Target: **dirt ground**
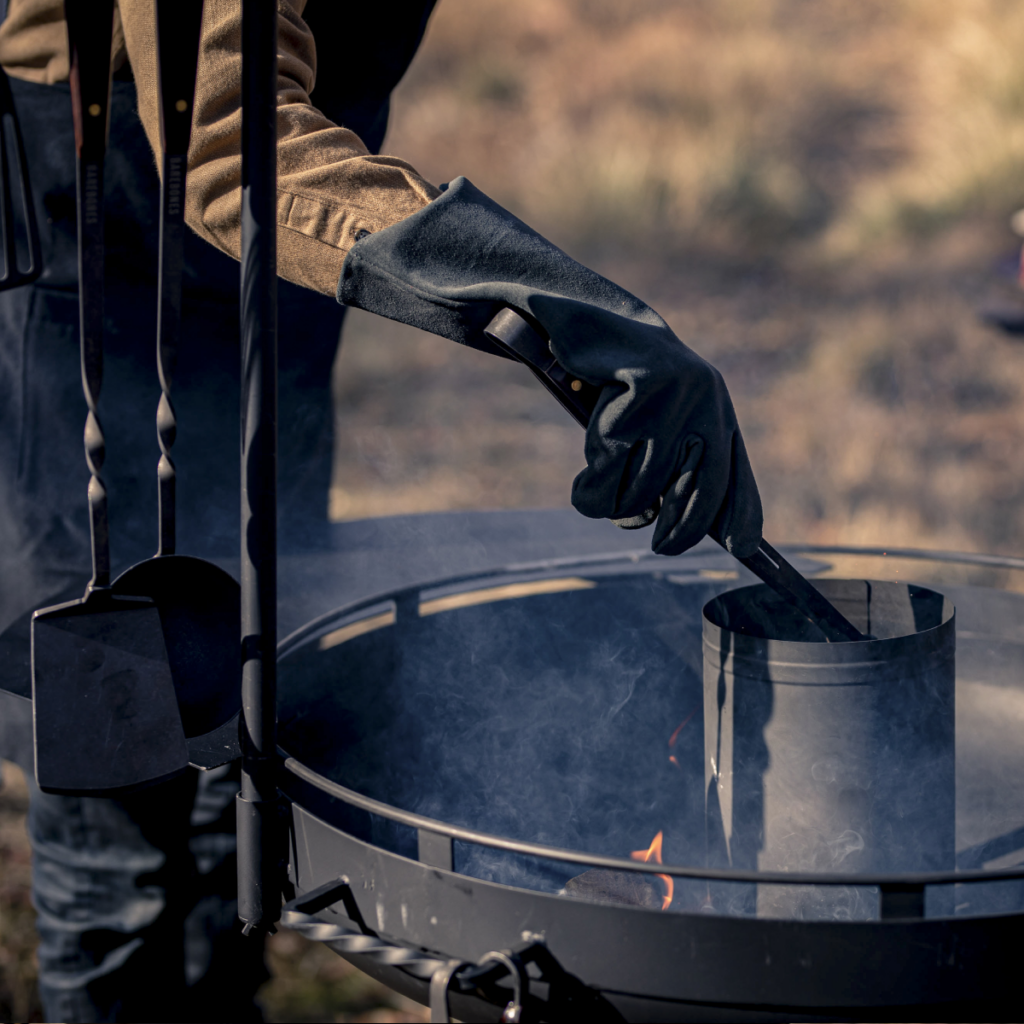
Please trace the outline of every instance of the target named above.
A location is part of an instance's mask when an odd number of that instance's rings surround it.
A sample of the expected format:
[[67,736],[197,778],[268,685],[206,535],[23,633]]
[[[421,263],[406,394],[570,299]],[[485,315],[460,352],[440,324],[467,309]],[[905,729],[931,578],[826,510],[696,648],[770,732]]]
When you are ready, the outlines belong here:
[[[1008,220],[1024,197],[1024,10],[1004,0],[868,0],[854,5],[826,0],[441,0],[423,49],[396,97],[388,151],[405,157],[438,183],[463,173],[571,253],[653,304],[686,342],[721,369],[732,393],[762,495],[769,539],[876,544],[1020,553],[1024,542],[1024,345],[980,322],[979,309],[997,304],[1024,309],[1014,278],[1018,245]],[[336,473],[328,510],[334,519],[445,509],[567,506],[571,480],[582,465],[582,433],[519,366],[356,312],[349,319],[334,380],[337,400]],[[284,934],[270,944],[274,979],[263,993],[270,1021],[423,1021],[423,1011],[398,1002],[331,954]],[[36,1020],[24,790],[8,767],[0,797],[0,1019]]]

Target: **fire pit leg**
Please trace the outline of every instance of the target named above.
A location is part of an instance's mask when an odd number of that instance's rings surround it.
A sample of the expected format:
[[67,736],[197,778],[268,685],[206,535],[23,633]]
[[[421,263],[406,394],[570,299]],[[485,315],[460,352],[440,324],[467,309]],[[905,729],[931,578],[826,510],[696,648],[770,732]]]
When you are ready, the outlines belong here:
[[277,378],[276,177],[277,12],[274,0],[247,0],[243,7],[243,62],[241,304],[242,367],[241,446],[242,507],[241,512],[242,777],[237,807],[239,915],[246,933],[271,929],[280,916],[285,848],[277,781],[276,724],[276,543]]

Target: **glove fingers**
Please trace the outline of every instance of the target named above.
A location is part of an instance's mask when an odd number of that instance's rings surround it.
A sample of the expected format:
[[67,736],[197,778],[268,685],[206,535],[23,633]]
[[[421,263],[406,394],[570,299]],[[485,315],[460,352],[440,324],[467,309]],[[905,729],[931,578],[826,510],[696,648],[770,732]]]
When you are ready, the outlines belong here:
[[691,434],[684,438],[680,446],[680,457],[674,481],[666,491],[652,542],[652,548],[656,553],[668,555],[679,554],[701,541],[713,522],[727,484],[724,474],[714,460],[705,459],[706,445],[699,436]]
[[590,518],[612,518],[616,515],[617,494],[621,471],[616,465],[626,457],[614,449],[618,446],[607,445],[595,459],[588,437],[588,443],[586,447],[587,465],[574,479],[571,491],[571,502],[579,513]]
[[664,481],[669,478],[675,460],[670,450],[648,439],[640,439],[632,445],[606,441],[596,434],[593,422],[588,429],[586,452],[588,466],[578,474],[573,483],[571,500],[575,508],[582,514],[592,518],[625,519],[642,518],[647,509],[657,504]]
[[709,532],[712,537],[722,543],[729,552],[739,557],[746,557],[753,554],[757,549],[762,537],[763,515],[759,493],[741,434],[738,430],[733,435],[729,481],[727,492]]

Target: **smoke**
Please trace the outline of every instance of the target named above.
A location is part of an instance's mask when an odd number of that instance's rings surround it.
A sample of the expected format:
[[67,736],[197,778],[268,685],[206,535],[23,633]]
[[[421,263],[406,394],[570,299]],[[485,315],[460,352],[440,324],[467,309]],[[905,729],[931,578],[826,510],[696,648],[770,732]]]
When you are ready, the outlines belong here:
[[[730,584],[689,575],[664,579],[639,569],[634,575],[594,576],[597,587],[481,604],[419,617],[415,599],[398,601],[397,623],[321,651],[310,643],[281,662],[282,745],[311,768],[371,797],[439,820],[506,837],[623,858],[664,831],[664,862],[700,866],[728,853],[706,845],[705,810],[717,801],[717,780],[705,791],[705,721],[701,660],[701,609]],[[1010,641],[1024,613],[1024,595],[948,587],[945,594],[958,605],[959,677],[956,704],[956,856],[944,823],[935,846],[927,796],[938,779],[934,762],[903,758],[900,746],[931,699],[927,685],[915,690],[917,705],[888,708],[860,757],[840,756],[858,748],[811,749],[806,760],[806,778],[833,802],[835,817],[813,842],[790,833],[755,835],[744,863],[742,835],[732,844],[733,866],[852,872],[850,886],[837,887],[764,886],[677,880],[673,911],[858,920],[878,918],[878,891],[855,883],[856,871],[1002,866],[1024,858],[1024,819],[1020,788],[1024,765],[1018,738],[1024,722],[1024,648]],[[555,893],[586,868],[455,842],[454,868],[470,876]],[[1008,911],[1024,906],[1024,888],[1017,882],[931,888],[925,894],[926,915]],[[750,738],[763,745],[760,786],[781,755],[800,747],[800,714],[813,711],[808,688],[794,687],[787,714],[796,731],[784,737],[778,706],[767,705]],[[415,833],[364,814],[366,837],[415,857]],[[850,714],[874,706],[863,701],[866,687],[848,687]],[[834,728],[851,743],[850,718],[839,715]],[[907,821],[924,829],[915,843],[902,830]],[[760,854],[770,847],[778,862],[759,865]]]
[[[699,662],[679,657],[678,648],[700,651],[700,609],[724,584],[691,577],[685,586],[641,575],[612,577],[592,589],[483,604],[419,618],[415,608],[399,609],[398,623],[324,652],[300,651],[282,662],[283,736],[312,768],[361,792],[418,813],[485,832],[571,849],[626,857],[664,831],[665,862],[699,863],[703,855],[702,732],[696,709],[703,698]],[[456,869],[480,877],[557,892],[582,867],[539,862],[469,844],[456,844]]]

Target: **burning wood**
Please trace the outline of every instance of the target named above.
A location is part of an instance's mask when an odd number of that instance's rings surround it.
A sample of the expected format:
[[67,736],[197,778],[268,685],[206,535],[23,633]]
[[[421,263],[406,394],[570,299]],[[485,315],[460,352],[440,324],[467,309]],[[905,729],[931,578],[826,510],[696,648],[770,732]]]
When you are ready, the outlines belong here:
[[591,869],[569,880],[559,895],[596,902],[644,907],[648,909],[657,909],[663,907],[663,898],[656,883],[650,876],[603,869]]
[[[621,871],[591,869],[569,880],[559,894],[580,899],[666,910],[672,903],[674,888],[673,878],[666,875],[655,876],[663,883],[660,888],[650,876]],[[649,862],[662,863],[662,847],[663,833],[659,831],[648,849],[630,853],[631,858],[645,863]]]

